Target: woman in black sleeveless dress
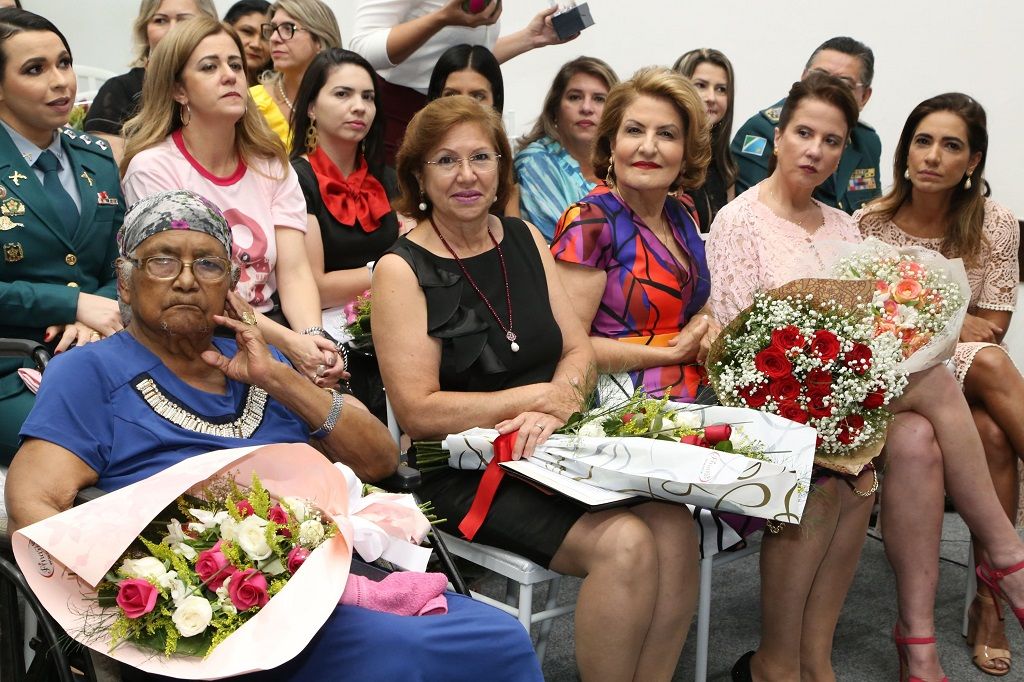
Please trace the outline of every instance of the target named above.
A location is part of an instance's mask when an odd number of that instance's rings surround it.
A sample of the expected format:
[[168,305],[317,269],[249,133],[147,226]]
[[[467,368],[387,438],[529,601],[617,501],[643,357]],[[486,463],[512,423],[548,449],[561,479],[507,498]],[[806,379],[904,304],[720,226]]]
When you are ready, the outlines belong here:
[[[577,409],[593,378],[593,352],[556,275],[553,261],[540,232],[519,219],[489,216],[490,206],[506,202],[512,177],[510,148],[497,113],[468,97],[458,96],[433,101],[412,120],[398,158],[399,210],[413,215],[419,224],[379,261],[374,274],[373,335],[385,385],[402,428],[415,440],[436,440],[471,427],[493,427],[504,433],[518,431],[513,457],[527,456]],[[526,484],[506,476],[474,540],[522,554],[557,571],[584,577],[576,612],[576,657],[582,679],[671,679],[693,611],[697,588],[697,546],[693,520],[682,506],[654,502],[588,514],[565,498],[546,495]],[[446,529],[454,533],[476,496],[482,473],[446,469],[424,475],[423,496],[433,503]]]

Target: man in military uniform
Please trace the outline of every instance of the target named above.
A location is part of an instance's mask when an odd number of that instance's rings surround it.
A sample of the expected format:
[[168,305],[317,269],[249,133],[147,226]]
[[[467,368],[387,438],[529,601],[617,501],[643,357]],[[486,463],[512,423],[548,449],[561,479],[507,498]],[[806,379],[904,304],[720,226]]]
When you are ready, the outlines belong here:
[[[875,130],[860,120],[851,133],[851,139],[842,156],[837,171],[816,188],[814,197],[822,202],[851,214],[867,202],[881,195],[880,168],[881,142]],[[806,65],[801,79],[813,71],[825,72],[838,78],[850,87],[862,111],[872,93],[871,85],[874,69],[874,54],[865,44],[848,37],[837,37],[826,41],[814,51]],[[769,159],[773,156],[774,132],[785,98],[752,116],[737,132],[731,145],[731,150],[739,166],[739,172],[736,182],[736,195],[768,177]]]

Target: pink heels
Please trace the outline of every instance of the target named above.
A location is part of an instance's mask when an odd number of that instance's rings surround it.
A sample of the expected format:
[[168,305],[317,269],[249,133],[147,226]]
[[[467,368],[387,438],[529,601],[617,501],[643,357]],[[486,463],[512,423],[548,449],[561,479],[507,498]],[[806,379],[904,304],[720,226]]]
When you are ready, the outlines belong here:
[[[905,637],[900,634],[898,622],[894,627],[893,634],[893,639],[896,646],[899,659],[899,678],[900,682],[927,682],[921,678],[910,675],[907,651],[907,646],[933,644],[937,641],[934,636],[930,637]],[[948,682],[948,678],[944,676],[940,682]]]
[[976,573],[979,579],[987,585],[996,597],[1004,600],[1011,609],[1023,629],[1024,627],[1024,607],[1017,608],[1013,606],[1009,599],[1000,587],[999,582],[1007,576],[1024,569],[1024,560],[1014,565],[1004,569],[995,569],[980,561],[976,568]]

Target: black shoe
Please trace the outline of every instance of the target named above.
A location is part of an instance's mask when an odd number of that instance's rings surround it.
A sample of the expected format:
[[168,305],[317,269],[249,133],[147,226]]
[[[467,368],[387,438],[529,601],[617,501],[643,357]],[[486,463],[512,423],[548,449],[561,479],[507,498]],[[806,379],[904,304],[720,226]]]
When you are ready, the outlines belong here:
[[731,678],[733,682],[753,682],[751,667],[751,660],[756,651],[749,651],[742,656],[734,665],[731,671]]

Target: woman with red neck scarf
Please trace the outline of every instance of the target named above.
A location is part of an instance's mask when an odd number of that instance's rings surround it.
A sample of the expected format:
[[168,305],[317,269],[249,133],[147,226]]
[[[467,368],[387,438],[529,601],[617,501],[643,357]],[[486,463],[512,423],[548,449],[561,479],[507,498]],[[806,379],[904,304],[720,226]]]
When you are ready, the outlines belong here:
[[[308,67],[299,89],[292,120],[293,139],[291,159],[307,204],[306,248],[324,309],[348,304],[370,287],[369,262],[376,261],[396,241],[400,224],[388,198],[397,195],[397,181],[394,171],[383,164],[383,119],[377,116],[377,76],[365,58],[349,50],[334,48],[321,52]],[[376,412],[383,414],[383,396],[366,382],[380,386],[375,361],[351,355],[352,390]]]

